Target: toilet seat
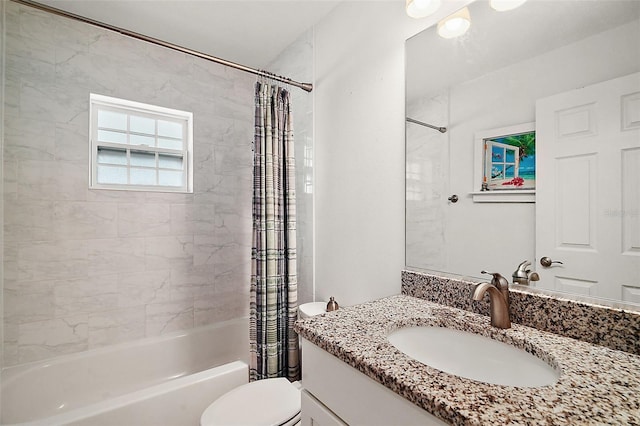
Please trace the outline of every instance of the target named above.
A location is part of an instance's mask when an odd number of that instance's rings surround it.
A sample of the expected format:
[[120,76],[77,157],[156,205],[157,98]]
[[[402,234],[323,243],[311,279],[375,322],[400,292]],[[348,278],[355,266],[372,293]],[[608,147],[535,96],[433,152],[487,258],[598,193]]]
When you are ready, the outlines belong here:
[[261,426],[289,426],[297,424],[300,420],[301,400],[300,390],[285,378],[274,378],[252,382],[236,388],[214,401],[201,415],[200,426],[216,426],[220,425],[229,426],[244,426],[248,425]]

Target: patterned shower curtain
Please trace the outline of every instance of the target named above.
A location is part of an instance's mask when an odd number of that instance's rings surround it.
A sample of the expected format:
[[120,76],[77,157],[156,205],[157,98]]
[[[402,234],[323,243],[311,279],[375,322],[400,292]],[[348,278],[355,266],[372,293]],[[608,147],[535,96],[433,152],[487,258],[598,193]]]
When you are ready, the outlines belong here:
[[250,381],[276,377],[286,377],[290,380],[298,380],[300,376],[298,354],[298,335],[292,328],[297,316],[296,220],[294,143],[292,117],[289,92],[279,87],[259,81],[256,85],[255,98],[254,174],[253,185],[253,237],[250,300]]

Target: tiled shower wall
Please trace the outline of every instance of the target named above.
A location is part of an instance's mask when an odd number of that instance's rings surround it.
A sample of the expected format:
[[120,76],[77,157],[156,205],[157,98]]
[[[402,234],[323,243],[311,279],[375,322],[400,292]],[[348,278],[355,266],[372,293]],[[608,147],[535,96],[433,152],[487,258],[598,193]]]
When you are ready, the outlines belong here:
[[[295,140],[296,166],[296,201],[297,237],[298,289],[298,300],[299,304],[313,301],[315,294],[313,283],[313,155],[313,92],[309,93],[297,88],[290,88],[293,113],[293,120]],[[272,62],[268,67],[268,71],[302,82],[309,83],[314,81],[313,68],[313,28],[304,33]]]
[[[406,196],[405,236],[406,252],[405,264],[414,267],[435,270],[445,270],[447,263],[447,249],[445,231],[447,220],[447,203],[443,201],[448,197],[449,185],[449,133],[444,134],[414,123],[406,123]],[[449,123],[449,101],[448,90],[444,90],[439,93],[424,98],[412,99],[407,104],[406,109],[407,117],[427,123]]]
[[[6,68],[4,170],[4,347],[5,365],[13,365],[200,326],[248,315],[251,232],[251,199],[254,80],[251,75],[10,2],[6,2]],[[89,92],[194,112],[194,194],[88,190],[88,110]]]

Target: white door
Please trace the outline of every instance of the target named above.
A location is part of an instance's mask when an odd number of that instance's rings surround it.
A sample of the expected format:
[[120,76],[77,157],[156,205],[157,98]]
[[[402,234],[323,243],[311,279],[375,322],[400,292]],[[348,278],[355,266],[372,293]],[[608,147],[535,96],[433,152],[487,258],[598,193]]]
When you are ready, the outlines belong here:
[[[536,269],[540,275],[539,287],[594,296],[640,303],[640,73],[637,73],[538,100],[536,104],[536,262]],[[544,268],[539,262],[543,256],[560,262]]]

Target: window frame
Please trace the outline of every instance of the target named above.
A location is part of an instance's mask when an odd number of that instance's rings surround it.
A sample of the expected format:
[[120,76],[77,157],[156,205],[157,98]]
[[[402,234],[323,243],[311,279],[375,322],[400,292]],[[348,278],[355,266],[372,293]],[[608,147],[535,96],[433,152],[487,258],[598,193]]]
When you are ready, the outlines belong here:
[[[193,113],[189,112],[117,98],[91,93],[90,98],[89,121],[90,150],[89,155],[89,189],[97,189],[159,192],[186,193],[193,193]],[[150,118],[181,123],[183,130],[182,138],[183,144],[182,149],[173,149],[154,146],[129,144],[130,143],[104,142],[98,141],[98,114],[99,110],[104,110]],[[132,169],[154,170],[158,179],[157,173],[162,170],[175,171],[176,169],[163,168],[159,167],[160,155],[164,155],[181,157],[183,162],[183,186],[123,184],[106,183],[98,183],[97,177],[98,165],[98,152],[101,147],[114,150],[125,150],[127,161],[126,167],[128,180]],[[130,165],[131,152],[153,153],[155,160],[155,167],[135,166]],[[130,135],[149,136],[135,132],[131,132],[127,126],[126,132],[118,131],[127,135],[127,141]]]
[[[503,170],[503,176],[501,180],[507,180],[508,178],[506,175],[507,166],[513,166],[514,173],[514,177],[519,177],[519,155],[520,149],[514,146],[498,142],[489,138],[484,139],[484,149],[485,153],[484,164],[484,171],[483,182],[486,177],[489,181],[493,180],[493,167],[496,165],[501,165]],[[502,150],[504,158],[500,161],[493,160],[493,147],[497,147]],[[506,151],[513,151],[514,161],[507,161]]]

